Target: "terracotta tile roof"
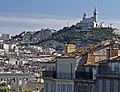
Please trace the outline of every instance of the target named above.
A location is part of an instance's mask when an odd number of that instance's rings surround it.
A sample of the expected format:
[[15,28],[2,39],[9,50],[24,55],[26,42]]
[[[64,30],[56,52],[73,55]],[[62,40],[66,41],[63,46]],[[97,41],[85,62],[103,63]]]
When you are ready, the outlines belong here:
[[88,53],[93,52],[106,48],[114,45],[115,43],[116,45],[115,41],[112,41],[108,44],[104,45],[104,44],[90,45],[83,48],[80,48],[75,51],[68,54],[66,55],[70,56],[74,55],[72,56],[78,56],[76,55],[80,56],[80,55]]

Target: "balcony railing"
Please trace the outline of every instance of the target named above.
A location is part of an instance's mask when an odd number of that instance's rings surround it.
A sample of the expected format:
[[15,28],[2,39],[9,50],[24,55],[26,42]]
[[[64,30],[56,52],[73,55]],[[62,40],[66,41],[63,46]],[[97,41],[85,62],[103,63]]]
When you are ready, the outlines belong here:
[[43,71],[42,73],[42,77],[45,78],[45,77],[59,79],[69,79],[67,80],[71,79],[74,79],[74,74],[72,73],[73,74],[69,73],[56,73],[56,71]]
[[92,72],[82,72],[76,71],[76,79],[93,79],[93,75]]
[[56,71],[43,71],[42,73],[42,77],[45,77],[56,78]]
[[106,75],[104,74],[109,75],[120,75],[120,67],[113,67],[105,66],[101,66],[100,68],[99,66],[98,73],[99,74],[103,74]]
[[45,77],[57,79],[65,79],[69,80],[78,79],[92,79],[93,78],[93,74],[90,72],[78,72],[78,71],[75,73],[56,73],[56,71],[43,71],[42,73],[42,77],[44,77],[45,79]]

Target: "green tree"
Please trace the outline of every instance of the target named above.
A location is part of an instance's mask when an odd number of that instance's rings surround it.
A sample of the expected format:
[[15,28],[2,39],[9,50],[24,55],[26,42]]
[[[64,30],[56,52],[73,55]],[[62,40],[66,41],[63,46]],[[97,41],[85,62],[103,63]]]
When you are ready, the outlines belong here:
[[0,92],[10,92],[10,89],[7,87],[1,87],[0,90]]
[[22,92],[32,92],[32,90],[28,89],[27,89]]

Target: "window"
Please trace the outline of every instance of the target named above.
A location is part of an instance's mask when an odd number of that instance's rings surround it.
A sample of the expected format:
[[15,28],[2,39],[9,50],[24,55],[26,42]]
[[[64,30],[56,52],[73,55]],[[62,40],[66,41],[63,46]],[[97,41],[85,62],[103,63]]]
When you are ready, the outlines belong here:
[[105,92],[110,92],[110,80],[106,80],[106,82],[105,89],[106,87]]
[[45,83],[45,92],[48,92],[48,83]]
[[83,84],[84,90],[84,92],[89,92],[89,88],[88,84]]
[[51,85],[51,92],[53,92],[54,88],[53,86],[54,86],[52,82]]
[[119,64],[119,76],[120,74],[120,62]]
[[95,85],[92,85],[91,88],[91,92],[96,92],[96,88]]
[[116,64],[112,63],[112,72],[116,71],[115,70],[115,65]]
[[72,84],[68,84],[67,87],[67,92],[72,92]]
[[102,80],[98,80],[98,92],[103,92],[103,81]]
[[54,88],[54,92],[56,92],[56,83],[53,84]]
[[84,92],[84,85],[83,84],[79,84],[79,88],[77,88],[81,91],[79,92]]
[[62,73],[61,75],[62,71],[62,64],[59,64],[58,67],[58,78],[62,79],[60,78],[62,78]]
[[66,84],[61,84],[61,89],[62,91],[60,92],[66,92]]
[[114,80],[114,92],[118,92],[118,80]]
[[72,80],[74,77],[74,64],[71,63],[71,68]]
[[61,92],[60,88],[60,84],[58,84],[58,92]]
[[119,65],[116,61],[115,66],[115,71],[118,75],[119,68]]
[[69,77],[69,71],[68,73],[69,69],[69,64],[66,64],[66,73],[65,71],[66,75],[65,73],[66,77],[64,78],[68,79]]

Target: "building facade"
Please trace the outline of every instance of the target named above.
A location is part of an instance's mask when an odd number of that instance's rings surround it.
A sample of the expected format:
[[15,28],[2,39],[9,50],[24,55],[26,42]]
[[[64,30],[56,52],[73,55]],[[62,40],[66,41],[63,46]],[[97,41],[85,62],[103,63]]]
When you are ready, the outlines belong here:
[[[100,62],[106,63],[105,62],[106,61],[113,59],[111,58],[118,57],[118,50],[114,44],[108,44],[106,45],[102,45],[92,46],[82,49],[81,49],[78,51],[73,52],[70,54],[65,55],[57,57],[54,66],[52,66],[52,70],[48,69],[50,70],[45,69],[45,71],[43,71],[43,76],[45,83],[44,87],[45,91],[43,92],[119,92],[117,91],[109,91],[111,88],[113,84],[110,80],[110,78],[113,79],[114,77],[114,82],[118,89],[119,91],[119,84],[118,79],[119,81],[119,76],[114,74],[118,74],[119,70],[118,65],[120,68],[120,65],[117,63],[107,63],[109,65],[102,67],[106,69],[102,69]],[[108,69],[113,73],[113,75],[109,75],[112,76],[108,78],[109,74],[108,72],[105,76],[101,75],[107,72],[104,72],[108,70]],[[105,82],[103,82],[104,78],[105,80],[107,84],[106,84],[104,84]],[[106,89],[104,88],[105,86],[106,85],[106,88],[108,87],[110,89]],[[107,90],[108,91],[103,91],[105,90],[103,89]],[[100,80],[100,84],[99,82]],[[112,84],[108,84],[110,83]],[[111,85],[111,87],[109,86]]]
[[119,56],[111,60],[109,60],[104,63],[100,64],[99,68],[98,71],[99,69],[97,76],[96,82],[96,86],[97,92],[120,92],[120,57]]
[[50,69],[43,72],[43,77],[45,81],[44,82],[45,86],[44,84],[45,92],[74,92],[74,87],[75,71],[75,67],[76,63],[75,65],[76,58],[74,57],[58,57],[56,62],[55,67],[54,65],[51,71]]
[[10,34],[2,34],[0,38],[2,40],[9,40],[10,38]]

